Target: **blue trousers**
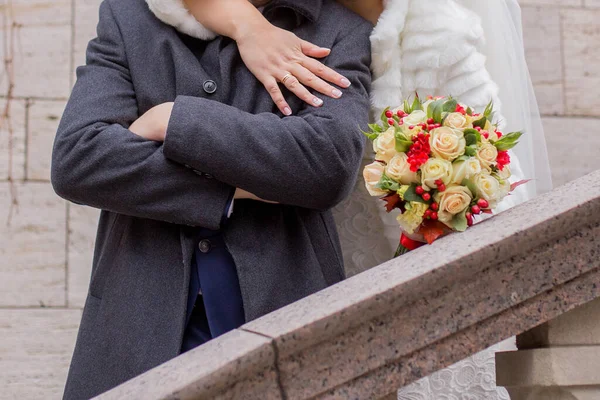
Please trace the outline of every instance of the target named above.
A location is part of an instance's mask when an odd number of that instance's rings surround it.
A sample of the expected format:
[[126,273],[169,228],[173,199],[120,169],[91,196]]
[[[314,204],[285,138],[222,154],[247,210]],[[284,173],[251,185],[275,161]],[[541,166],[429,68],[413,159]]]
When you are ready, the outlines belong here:
[[[222,235],[217,231],[202,229],[199,233],[192,268],[188,298],[187,323],[182,345],[182,352],[188,351],[212,339],[239,327],[245,323],[245,319],[242,299],[237,272],[234,261],[226,247]],[[202,295],[197,295],[201,291]]]

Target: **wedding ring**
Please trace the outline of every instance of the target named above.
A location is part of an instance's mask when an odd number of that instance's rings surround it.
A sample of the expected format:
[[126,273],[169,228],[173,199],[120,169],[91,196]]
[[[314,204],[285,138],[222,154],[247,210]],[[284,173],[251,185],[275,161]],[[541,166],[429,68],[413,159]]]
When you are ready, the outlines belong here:
[[291,73],[287,73],[282,79],[281,82],[285,85],[287,80],[290,80],[288,79],[293,78],[293,75]]

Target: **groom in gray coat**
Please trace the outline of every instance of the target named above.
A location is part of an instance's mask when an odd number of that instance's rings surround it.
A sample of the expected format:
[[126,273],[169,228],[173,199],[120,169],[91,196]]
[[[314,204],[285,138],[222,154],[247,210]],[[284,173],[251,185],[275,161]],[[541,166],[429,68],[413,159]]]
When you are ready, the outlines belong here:
[[[330,210],[349,194],[356,180],[365,142],[360,131],[368,120],[370,73],[369,23],[330,0],[271,0],[264,12],[267,19],[309,41],[333,49],[325,63],[350,79],[352,85],[340,100],[325,99],[322,108],[310,108],[291,95],[286,96],[295,114],[287,118],[277,113],[268,93],[244,66],[234,41],[221,37],[209,42],[192,39],[157,20],[143,0],[106,0],[101,4],[97,38],[89,43],[86,65],[78,69],[78,78],[57,133],[53,155],[52,182],[58,194],[71,201],[101,209],[90,287],[65,392],[65,399],[81,399],[95,396],[180,354],[190,318],[190,293],[196,252],[210,253],[210,245],[198,240],[198,231],[219,232],[221,250],[231,257],[243,305],[242,322],[252,320],[342,280],[344,275],[338,238]],[[147,140],[129,130],[133,122],[154,106],[174,101],[164,143]],[[278,204],[236,199],[233,215],[226,217],[236,187]]]

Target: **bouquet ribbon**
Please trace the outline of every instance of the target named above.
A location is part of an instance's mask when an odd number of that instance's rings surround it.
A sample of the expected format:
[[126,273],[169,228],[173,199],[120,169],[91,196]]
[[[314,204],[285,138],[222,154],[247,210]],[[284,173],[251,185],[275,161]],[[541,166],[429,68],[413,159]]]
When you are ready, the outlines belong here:
[[413,240],[408,237],[403,233],[401,236],[400,243],[403,247],[410,251],[414,250],[424,245],[425,245],[425,243]]

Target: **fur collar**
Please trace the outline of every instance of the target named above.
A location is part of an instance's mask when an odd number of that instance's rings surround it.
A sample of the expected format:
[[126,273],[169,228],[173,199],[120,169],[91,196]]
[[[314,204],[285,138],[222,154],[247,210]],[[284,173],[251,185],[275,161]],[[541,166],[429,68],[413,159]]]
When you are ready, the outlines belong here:
[[[203,40],[213,40],[217,35],[198,22],[189,12],[185,6],[183,0],[146,0],[150,9],[155,15],[159,19],[163,22],[174,27],[179,31],[195,38]],[[265,7],[265,14],[279,8],[287,8],[292,10],[296,13],[298,18],[305,18],[311,21],[315,21],[319,18],[324,0],[273,0]]]

